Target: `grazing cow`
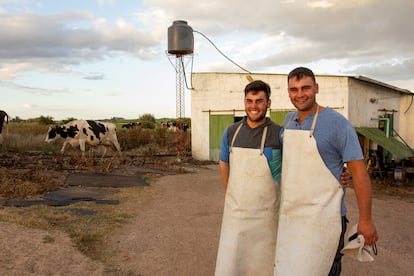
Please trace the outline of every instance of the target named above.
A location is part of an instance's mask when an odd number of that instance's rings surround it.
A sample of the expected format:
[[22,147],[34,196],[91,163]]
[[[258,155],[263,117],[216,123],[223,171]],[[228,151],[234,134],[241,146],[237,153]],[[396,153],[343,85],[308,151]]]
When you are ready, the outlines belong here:
[[0,146],[3,142],[2,131],[4,120],[6,117],[6,122],[8,125],[8,118],[9,118],[8,114],[4,111],[0,110]]
[[171,131],[176,132],[178,130],[183,130],[185,133],[189,127],[190,126],[186,123],[181,123],[177,122],[173,121],[175,122],[169,122],[165,123],[161,122],[161,126],[162,128],[166,128]]
[[179,124],[178,128],[179,126],[179,129],[182,129],[185,133],[189,127],[190,126],[186,123],[183,123],[181,127]]
[[[108,146],[114,146],[121,157],[121,149],[116,134],[116,129],[115,125],[111,123],[101,122],[90,120],[74,120],[62,126],[51,127],[47,133],[46,142],[50,142],[59,137],[65,139],[64,143],[61,149],[61,153],[63,154],[67,144],[69,144],[73,147],[77,147],[79,145],[83,156],[85,153],[86,144],[93,146],[103,145]],[[103,155],[107,152],[105,147],[105,151]]]
[[135,128],[141,126],[141,122],[131,122],[133,123],[129,123],[123,124],[121,128],[132,129],[130,128]]

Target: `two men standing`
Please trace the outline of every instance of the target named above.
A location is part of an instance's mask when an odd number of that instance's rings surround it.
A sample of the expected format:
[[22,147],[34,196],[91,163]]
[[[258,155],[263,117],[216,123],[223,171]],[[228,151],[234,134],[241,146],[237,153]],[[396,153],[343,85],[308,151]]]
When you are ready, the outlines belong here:
[[[364,235],[366,244],[373,244],[379,239],[371,215],[370,179],[365,169],[362,152],[354,129],[344,117],[331,109],[319,106],[315,100],[319,88],[312,71],[306,68],[299,67],[290,72],[288,79],[288,91],[290,100],[297,110],[287,115],[281,134],[268,135],[264,126],[270,120],[264,116],[271,103],[269,97],[251,97],[248,87],[259,81],[254,81],[246,86],[245,95],[245,106],[246,116],[242,122],[231,126],[224,132],[220,157],[220,165],[223,183],[227,190],[216,269],[216,275],[339,275],[341,270],[341,256],[339,252],[342,247],[346,224],[343,190],[340,181],[345,162],[352,175],[359,208],[359,216],[358,232]],[[283,148],[282,180],[280,185],[280,152],[279,137]],[[263,153],[266,158],[257,163],[251,156]],[[246,138],[238,138],[238,129],[245,129]],[[270,87],[268,92],[257,90],[254,95],[270,95]],[[270,155],[265,153],[266,144],[272,149]],[[263,136],[261,143],[252,138]],[[245,195],[249,195],[248,200],[242,200]],[[240,148],[244,155],[237,155]],[[273,126],[274,131],[278,132],[279,128]],[[273,189],[264,189],[273,185]],[[263,180],[266,184],[261,183],[258,179]],[[231,246],[227,241],[232,240]],[[245,204],[238,205],[233,202]]]

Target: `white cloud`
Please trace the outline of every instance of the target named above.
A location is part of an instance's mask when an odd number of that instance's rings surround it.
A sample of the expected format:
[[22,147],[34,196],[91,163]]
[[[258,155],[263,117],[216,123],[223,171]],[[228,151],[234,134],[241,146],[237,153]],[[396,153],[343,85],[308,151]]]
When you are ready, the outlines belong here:
[[[197,1],[169,0],[143,0],[125,10],[126,2],[108,0],[84,1],[82,8],[63,2],[56,11],[44,2],[24,1],[10,8],[9,1],[0,1],[0,83],[3,93],[18,92],[22,95],[70,95],[77,92],[79,97],[89,96],[88,100],[110,93],[120,96],[120,102],[125,103],[124,95],[135,95],[137,104],[142,102],[142,90],[161,90],[174,95],[175,83],[167,84],[163,80],[175,75],[165,55],[167,44],[167,30],[174,20],[186,20],[194,30],[203,32],[224,54],[251,72],[286,73],[296,65],[310,66],[317,73],[363,75],[386,82],[398,83],[413,91],[414,53],[414,38],[412,34],[414,1],[396,0],[281,0],[277,1],[257,0],[253,2],[245,0],[201,0]],[[238,72],[241,70],[220,55],[206,39],[195,33],[194,68],[199,71],[225,71]],[[86,112],[81,105],[75,110],[61,106],[59,112]],[[143,110],[150,107],[146,98],[144,106],[130,107],[129,110]],[[164,86],[147,88],[155,81]],[[161,109],[169,111],[169,101]],[[92,112],[89,105],[85,104],[87,112]],[[59,101],[51,97],[47,98],[51,101]]]
[[28,103],[24,103],[23,105],[22,103],[22,108],[27,109],[31,109],[36,106],[33,105]]
[[331,1],[313,1],[306,4],[312,8],[328,8],[334,6],[334,3]]
[[109,5],[114,5],[116,1],[117,0],[97,0],[97,1],[100,6]]

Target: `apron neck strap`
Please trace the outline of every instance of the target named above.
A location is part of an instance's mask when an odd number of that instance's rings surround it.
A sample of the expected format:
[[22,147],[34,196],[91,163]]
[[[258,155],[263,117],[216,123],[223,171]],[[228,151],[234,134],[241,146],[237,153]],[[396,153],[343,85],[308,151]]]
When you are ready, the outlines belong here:
[[315,112],[311,127],[310,132],[310,137],[314,136],[313,135],[316,124],[317,119],[319,110],[319,106],[317,103],[316,108],[316,114]]
[[292,114],[292,115],[284,126],[285,129],[287,129],[293,120],[295,116],[295,114],[298,114],[296,113]]
[[230,153],[232,148],[237,135],[238,135],[239,132],[243,124],[244,123],[240,123],[240,124],[236,130],[235,134],[233,136],[230,147]]
[[[317,103],[316,108],[316,112],[313,119],[310,131],[310,137],[314,136],[313,135],[316,124],[317,119],[319,111],[319,106]],[[284,126],[285,131],[287,128],[288,130],[288,128],[290,124],[293,120],[295,116],[294,114],[293,114],[288,121]],[[283,134],[285,133],[282,133],[281,136],[283,139]]]
[[268,126],[265,126],[263,130],[262,139],[261,138],[260,154],[261,155],[263,154],[265,142],[266,139]]
[[[260,151],[260,155],[262,155],[264,151],[265,140],[266,140],[268,126],[265,126],[263,130],[262,138],[261,140]],[[234,142],[243,124],[242,122],[237,128],[234,135],[233,136],[230,147],[230,152],[231,152]]]

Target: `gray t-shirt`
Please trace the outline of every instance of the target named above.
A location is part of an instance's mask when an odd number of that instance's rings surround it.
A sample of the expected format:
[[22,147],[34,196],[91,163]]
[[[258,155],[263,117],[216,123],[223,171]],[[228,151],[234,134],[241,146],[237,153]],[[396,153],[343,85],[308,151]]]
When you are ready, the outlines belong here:
[[273,178],[280,183],[281,165],[281,145],[279,140],[281,127],[273,122],[267,117],[264,124],[255,128],[250,128],[246,121],[246,116],[240,121],[235,123],[227,128],[223,133],[220,152],[220,160],[229,164],[230,145],[237,128],[241,124],[243,124],[234,142],[233,146],[235,147],[259,149],[261,144],[262,136],[265,125],[268,127],[264,148],[264,155],[266,156]]

